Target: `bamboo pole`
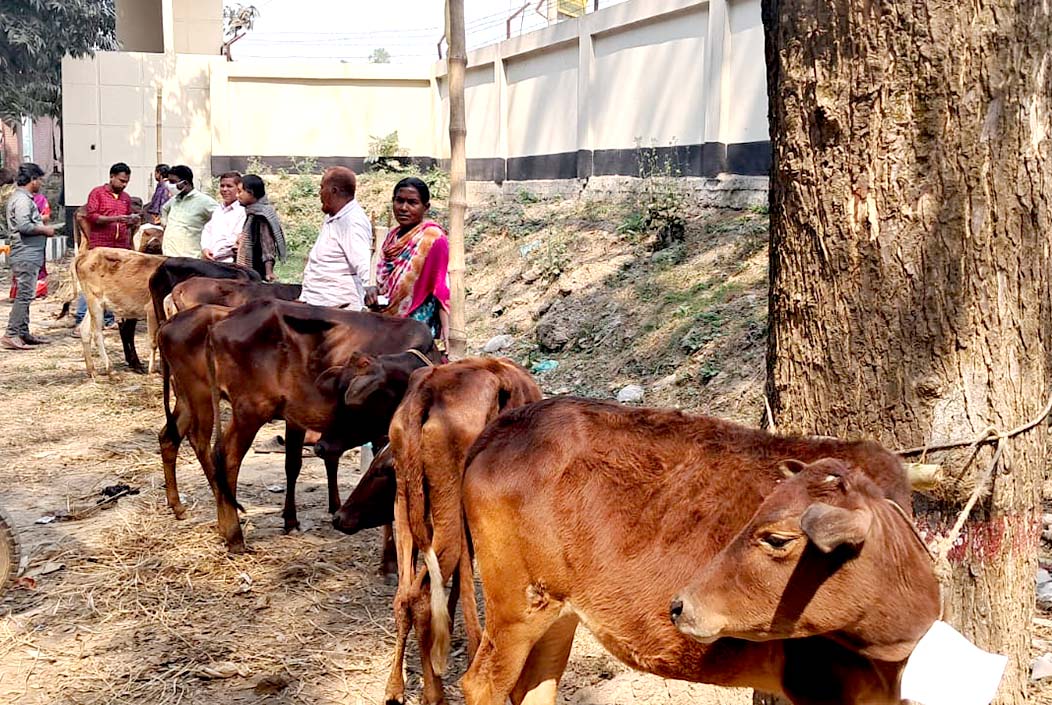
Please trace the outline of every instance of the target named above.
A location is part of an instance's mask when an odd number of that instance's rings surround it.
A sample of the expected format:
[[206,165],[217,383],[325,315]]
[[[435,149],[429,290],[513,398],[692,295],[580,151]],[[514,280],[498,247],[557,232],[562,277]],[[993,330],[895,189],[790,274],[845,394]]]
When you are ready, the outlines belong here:
[[449,93],[451,162],[450,168],[449,235],[450,256],[449,273],[451,296],[451,314],[449,338],[449,355],[453,358],[462,357],[466,351],[465,285],[464,226],[466,207],[466,126],[464,88],[464,78],[467,64],[463,0],[447,0],[448,80]]

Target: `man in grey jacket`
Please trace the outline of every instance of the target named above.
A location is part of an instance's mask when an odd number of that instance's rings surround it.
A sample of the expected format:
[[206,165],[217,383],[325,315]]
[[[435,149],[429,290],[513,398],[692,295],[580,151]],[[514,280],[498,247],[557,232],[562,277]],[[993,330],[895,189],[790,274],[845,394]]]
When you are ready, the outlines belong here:
[[19,167],[16,182],[17,188],[9,197],[6,206],[6,226],[11,242],[10,260],[13,278],[17,284],[17,295],[10,314],[5,337],[0,338],[0,348],[11,350],[25,350],[50,342],[29,333],[29,307],[35,296],[37,276],[45,261],[46,238],[55,236],[55,228],[43,224],[42,217],[33,199],[33,195],[41,189],[44,171],[35,163],[25,163]]

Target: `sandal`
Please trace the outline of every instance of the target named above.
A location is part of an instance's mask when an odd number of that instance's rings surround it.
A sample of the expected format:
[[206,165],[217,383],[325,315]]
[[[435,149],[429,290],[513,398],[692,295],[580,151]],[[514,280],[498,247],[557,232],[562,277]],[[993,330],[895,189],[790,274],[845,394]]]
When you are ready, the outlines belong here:
[[[253,446],[253,450],[257,453],[265,454],[270,453],[278,453],[282,454],[286,453],[285,440],[280,434],[276,436],[258,443]],[[302,450],[302,455],[306,457],[310,457],[314,456],[313,448],[305,443]]]

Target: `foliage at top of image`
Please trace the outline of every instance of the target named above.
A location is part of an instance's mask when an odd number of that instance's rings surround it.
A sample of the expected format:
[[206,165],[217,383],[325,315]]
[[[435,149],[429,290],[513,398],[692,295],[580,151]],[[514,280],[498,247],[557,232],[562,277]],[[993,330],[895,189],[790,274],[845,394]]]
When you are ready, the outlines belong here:
[[381,47],[373,50],[368,59],[369,63],[380,64],[387,64],[391,62],[391,57],[388,51]]
[[68,54],[75,58],[91,55],[96,51],[117,49],[115,0],[3,0],[0,4],[0,119],[11,122],[23,117],[58,116],[61,111],[61,61]]
[[254,28],[255,21],[261,14],[257,7],[253,5],[246,6],[240,4],[223,7],[224,39],[221,51],[228,61],[232,61],[231,46]]
[[368,150],[368,155],[364,160],[367,165],[371,165],[374,170],[399,172],[404,171],[406,167],[399,158],[406,156],[406,152],[399,144],[397,130],[381,137],[371,135]]

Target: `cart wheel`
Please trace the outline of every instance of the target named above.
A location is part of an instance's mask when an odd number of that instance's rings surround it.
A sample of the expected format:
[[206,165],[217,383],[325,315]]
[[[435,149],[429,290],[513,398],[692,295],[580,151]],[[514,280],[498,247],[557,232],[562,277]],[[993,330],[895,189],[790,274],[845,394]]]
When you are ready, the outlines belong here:
[[19,545],[14,533],[10,520],[0,510],[0,594],[2,594],[15,577],[19,569],[20,553]]

